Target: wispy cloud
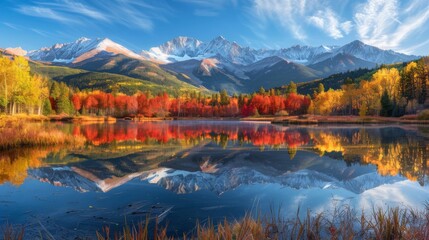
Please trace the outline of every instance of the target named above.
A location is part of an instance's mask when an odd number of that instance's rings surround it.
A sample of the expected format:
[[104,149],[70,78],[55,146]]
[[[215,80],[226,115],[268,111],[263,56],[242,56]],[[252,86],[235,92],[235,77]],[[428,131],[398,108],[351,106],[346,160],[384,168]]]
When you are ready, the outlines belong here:
[[306,1],[296,0],[254,0],[252,8],[253,12],[258,19],[266,23],[269,21],[279,22],[282,26],[287,29],[292,33],[293,37],[299,40],[303,41],[308,37],[300,23],[300,19],[305,18],[306,8]]
[[39,29],[31,28],[33,29],[29,29],[32,31],[44,37],[48,37],[50,34],[46,32]]
[[260,21],[264,23],[268,26],[272,24],[282,26],[282,28],[288,31],[296,39],[305,42],[308,38],[308,34],[307,29],[308,25],[312,25],[320,29],[333,39],[343,38],[345,35],[349,34],[353,26],[352,21],[343,21],[333,9],[330,5],[334,2],[326,1],[291,0],[253,0],[252,11],[253,15]]
[[365,42],[382,48],[398,50],[405,49],[402,45],[405,41],[410,39],[414,35],[426,30],[425,26],[429,21],[429,7],[426,0],[416,0],[408,3],[408,5],[401,5],[399,1],[395,0],[368,0],[367,2],[358,6],[354,16],[359,37]]
[[73,22],[74,20],[65,16],[62,14],[50,8],[46,7],[34,6],[22,5],[17,8],[17,11],[25,15],[37,17],[50,19],[63,22]]
[[7,22],[3,22],[4,25],[12,29],[16,30],[20,30],[20,27],[18,25]]
[[392,31],[392,27],[397,23],[393,20],[398,18],[398,0],[368,0],[368,2],[357,6],[357,10],[354,16],[358,33],[361,39],[370,44],[375,44],[380,45],[380,43],[388,41],[389,37],[387,33]]
[[314,15],[309,18],[309,22],[320,29],[326,33],[331,37],[335,39],[343,38],[344,34],[348,34],[350,31],[353,25],[351,21],[340,22],[339,17],[334,13],[332,9],[328,8],[323,11],[320,10]]
[[214,1],[202,0],[175,0],[179,2],[186,3],[196,5],[200,7],[202,7],[214,9],[221,9],[225,7],[226,5],[231,4],[235,6],[238,4],[237,1],[238,0],[218,0]]
[[41,3],[41,6],[42,5],[56,9],[58,11],[62,12],[66,12],[75,14],[79,14],[93,19],[107,21],[108,17],[103,13],[97,10],[96,9],[82,3],[75,1],[63,0],[65,1],[59,2],[49,2]]
[[45,18],[61,22],[67,24],[83,24],[95,21],[94,20],[109,24],[118,24],[128,28],[138,28],[147,31],[151,31],[154,26],[154,20],[166,21],[164,15],[168,15],[170,10],[169,6],[162,1],[158,1],[154,4],[151,4],[137,1],[125,0],[97,1],[91,1],[91,2],[79,0],[74,1],[68,0],[57,0],[49,2],[44,1],[21,5],[16,10],[22,14],[41,18]]
[[217,16],[228,6],[237,6],[238,2],[238,0],[218,0],[214,1],[202,0],[175,0],[182,3],[193,5],[196,8],[193,13],[197,16],[208,17],[213,17]]

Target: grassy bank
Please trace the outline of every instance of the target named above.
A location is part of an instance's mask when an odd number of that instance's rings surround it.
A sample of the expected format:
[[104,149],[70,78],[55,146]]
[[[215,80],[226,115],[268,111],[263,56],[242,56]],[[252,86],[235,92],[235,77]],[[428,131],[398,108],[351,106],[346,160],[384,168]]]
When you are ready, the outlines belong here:
[[23,115],[14,115],[12,116],[0,115],[0,122],[9,121],[28,121],[32,122],[39,121],[54,121],[92,123],[105,123],[103,122],[113,123],[119,120],[129,120],[142,122],[149,121],[159,121],[182,120],[190,121],[194,120],[221,121],[252,121],[271,122],[275,124],[288,124],[305,125],[328,124],[429,124],[429,120],[417,115],[406,115],[402,117],[391,117],[369,116],[364,117],[354,116],[331,116],[311,115],[289,116],[284,116],[280,117],[276,116],[270,116],[246,117],[242,118],[234,117],[215,117],[211,118],[201,117],[138,117],[118,118],[107,116],[81,116],[59,115],[42,116],[38,115]]
[[[242,219],[234,221],[229,221],[225,220],[216,224],[209,222],[204,225],[197,223],[194,231],[190,233],[179,236],[167,236],[168,228],[161,228],[155,225],[154,235],[154,239],[223,239],[228,240],[267,239],[413,239],[417,240],[422,239],[429,239],[429,209],[420,212],[412,209],[390,208],[384,210],[381,208],[374,208],[369,215],[360,214],[347,206],[343,206],[334,210],[334,212],[327,212],[314,215],[309,212],[303,217],[299,217],[299,210],[295,218],[286,219],[277,214],[271,214],[271,217],[254,217],[247,215]],[[148,224],[140,224],[132,227],[126,226],[122,231],[115,234],[113,239],[127,239],[131,240],[142,239],[149,239],[150,231],[149,233]],[[110,235],[110,229],[104,227],[104,233],[97,232],[97,240],[103,240],[112,239]]]
[[[35,122],[48,121],[49,119],[49,117],[42,115],[35,115],[21,114],[18,114],[14,115],[0,115],[0,124],[10,121],[18,121]],[[1,128],[1,124],[0,126]]]
[[67,134],[57,129],[54,129],[43,126],[43,125],[31,123],[26,120],[9,118],[2,118],[0,121],[0,149],[9,149],[21,147],[31,147],[48,146],[66,144],[75,144],[80,143],[84,141],[84,139],[79,137],[75,137]]
[[[196,223],[194,230],[181,235],[177,232],[169,235],[170,229],[160,225],[155,221],[151,222],[147,220],[135,225],[127,225],[119,230],[105,226],[94,234],[94,239],[103,240],[116,239],[130,240],[163,239],[202,239],[206,240],[217,239],[233,240],[264,239],[346,239],[411,239],[418,240],[429,239],[429,209],[419,211],[408,208],[389,208],[385,210],[381,208],[373,208],[367,216],[364,212],[360,213],[346,206],[331,211],[312,215],[308,210],[304,217],[299,217],[299,210],[295,218],[286,219],[274,213],[269,217],[254,217],[247,215],[239,220],[231,221],[225,220],[215,224],[210,221],[204,224]],[[7,226],[3,231],[4,240],[24,239],[24,228]],[[53,236],[47,232],[47,236]]]
[[53,116],[49,116],[49,120],[52,121],[74,122],[94,123],[102,123],[107,122],[112,123],[116,122],[116,118],[108,116],[72,116],[64,115],[66,116],[58,115],[51,115]]
[[8,121],[13,121],[34,122],[53,121],[76,122],[115,122],[117,118],[106,116],[73,116],[64,114],[56,115],[51,115],[47,116],[41,115],[17,114],[15,115],[0,115],[0,123]]
[[260,117],[250,117],[240,118],[240,121],[254,121],[265,122],[269,121],[267,122],[271,122],[276,118],[273,116],[262,116]]

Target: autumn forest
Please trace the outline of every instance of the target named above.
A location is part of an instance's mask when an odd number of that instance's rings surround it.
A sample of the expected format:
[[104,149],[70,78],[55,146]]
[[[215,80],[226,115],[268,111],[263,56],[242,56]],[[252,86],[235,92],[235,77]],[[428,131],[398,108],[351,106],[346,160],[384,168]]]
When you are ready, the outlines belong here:
[[98,90],[79,89],[51,80],[44,76],[32,73],[28,61],[22,57],[16,57],[12,60],[6,57],[0,57],[0,111],[12,115],[19,113],[40,114],[48,115],[53,114],[87,115],[125,117],[228,117],[241,117],[266,115],[277,116],[310,114],[325,115],[344,115],[397,117],[407,114],[414,114],[428,105],[429,65],[429,58],[425,58],[399,66],[382,65],[369,79],[356,82],[350,78],[345,79],[341,89],[326,89],[321,82],[312,95],[301,95],[297,90],[297,85],[292,82],[280,89],[272,89],[266,90],[261,87],[259,91],[252,94],[235,94],[231,96],[224,90],[219,93],[206,94],[199,92],[181,92],[174,96],[170,96],[166,93],[137,92],[132,95],[125,95],[113,87],[111,92],[105,92]]

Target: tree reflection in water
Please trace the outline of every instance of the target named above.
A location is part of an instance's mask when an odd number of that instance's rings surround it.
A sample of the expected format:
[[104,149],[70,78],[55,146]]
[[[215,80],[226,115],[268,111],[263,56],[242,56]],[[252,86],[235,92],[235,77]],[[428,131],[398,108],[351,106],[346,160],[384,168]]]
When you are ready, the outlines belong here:
[[[67,132],[75,136],[84,136],[87,142],[83,150],[81,146],[66,147],[67,149],[56,148],[11,150],[2,152],[0,156],[0,184],[7,182],[17,185],[22,184],[27,176],[27,169],[60,164],[66,165],[72,162],[80,161],[78,156],[85,155],[87,159],[99,156],[114,156],[131,152],[136,152],[149,147],[154,151],[163,151],[163,146],[176,146],[180,149],[196,147],[201,144],[213,143],[223,148],[255,147],[262,151],[286,149],[290,159],[294,159],[297,151],[311,151],[323,156],[329,156],[350,163],[371,164],[376,166],[379,174],[385,176],[392,176],[401,175],[413,181],[417,181],[423,186],[425,177],[428,173],[428,142],[426,137],[417,133],[424,132],[417,128],[407,129],[399,127],[296,127],[284,127],[267,124],[220,122],[149,122],[143,123],[121,122],[116,124],[95,124],[71,125]],[[177,150],[173,150],[171,155],[177,154]]]

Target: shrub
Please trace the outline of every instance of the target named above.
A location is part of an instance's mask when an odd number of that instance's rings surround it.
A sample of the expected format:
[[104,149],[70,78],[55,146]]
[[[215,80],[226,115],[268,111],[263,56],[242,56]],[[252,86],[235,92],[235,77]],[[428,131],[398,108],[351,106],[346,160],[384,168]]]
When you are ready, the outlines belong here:
[[287,116],[290,114],[285,110],[281,110],[277,112],[274,114],[277,116]]
[[424,110],[418,113],[417,119],[420,120],[429,120],[429,109],[425,109],[427,110]]

